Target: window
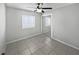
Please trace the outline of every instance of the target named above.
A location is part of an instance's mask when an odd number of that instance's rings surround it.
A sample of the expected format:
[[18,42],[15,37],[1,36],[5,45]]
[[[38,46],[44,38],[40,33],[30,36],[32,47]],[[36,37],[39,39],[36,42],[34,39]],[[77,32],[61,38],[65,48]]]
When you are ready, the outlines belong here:
[[50,17],[45,17],[45,26],[50,26]]
[[23,30],[25,28],[31,28],[35,27],[35,16],[31,16],[23,15],[22,18],[22,26]]

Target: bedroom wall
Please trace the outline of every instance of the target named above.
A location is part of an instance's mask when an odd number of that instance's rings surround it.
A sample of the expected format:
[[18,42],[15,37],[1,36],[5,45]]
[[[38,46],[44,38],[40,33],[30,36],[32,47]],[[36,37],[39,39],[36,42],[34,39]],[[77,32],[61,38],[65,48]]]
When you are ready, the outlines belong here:
[[66,43],[79,49],[79,4],[74,4],[70,5],[63,7],[53,10],[52,15],[53,13],[52,20],[52,29],[51,27],[52,32],[51,35],[52,33],[52,38],[54,38],[58,40]]
[[5,9],[6,11],[5,4],[1,3],[0,4],[0,54],[3,53],[5,53],[5,46],[6,48],[5,43],[5,33],[6,25],[5,27],[6,21],[6,13]]
[[[27,38],[33,36],[31,35],[35,35],[41,33],[41,14],[36,13],[32,12],[25,10],[27,11],[18,9],[7,7],[7,38],[6,42],[8,43],[14,41],[16,41],[18,39],[25,38],[23,37]],[[35,28],[22,29],[22,20],[21,22],[22,18],[21,19],[22,15],[35,15]]]

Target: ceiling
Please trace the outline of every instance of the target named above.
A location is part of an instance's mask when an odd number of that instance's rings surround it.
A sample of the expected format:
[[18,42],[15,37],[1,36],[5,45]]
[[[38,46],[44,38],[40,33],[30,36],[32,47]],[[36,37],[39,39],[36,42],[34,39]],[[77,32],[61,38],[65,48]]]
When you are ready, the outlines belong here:
[[[27,10],[34,11],[36,9],[37,5],[37,3],[7,3],[6,6],[9,7],[17,8]],[[50,7],[54,9],[62,7],[68,5],[72,4],[70,3],[43,3],[43,7]],[[44,11],[50,12],[52,10],[46,10]]]

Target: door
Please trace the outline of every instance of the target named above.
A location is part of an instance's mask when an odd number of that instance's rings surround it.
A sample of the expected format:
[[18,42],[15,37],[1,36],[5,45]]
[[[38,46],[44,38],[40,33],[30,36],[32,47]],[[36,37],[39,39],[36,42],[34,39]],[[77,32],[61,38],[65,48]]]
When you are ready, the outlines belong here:
[[51,36],[51,15],[46,15],[48,16],[42,16],[42,32],[49,36]]

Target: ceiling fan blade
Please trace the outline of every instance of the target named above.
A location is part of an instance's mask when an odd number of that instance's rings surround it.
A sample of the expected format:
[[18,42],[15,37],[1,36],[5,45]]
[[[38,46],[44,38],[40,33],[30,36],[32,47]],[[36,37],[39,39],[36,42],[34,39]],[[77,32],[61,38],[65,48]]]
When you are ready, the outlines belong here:
[[43,9],[42,12],[43,13],[44,13]]
[[37,5],[40,5],[40,3],[37,3]]
[[51,8],[41,8],[44,9],[53,9]]

